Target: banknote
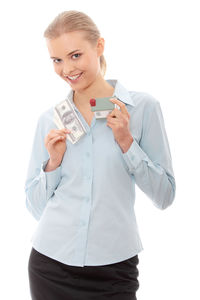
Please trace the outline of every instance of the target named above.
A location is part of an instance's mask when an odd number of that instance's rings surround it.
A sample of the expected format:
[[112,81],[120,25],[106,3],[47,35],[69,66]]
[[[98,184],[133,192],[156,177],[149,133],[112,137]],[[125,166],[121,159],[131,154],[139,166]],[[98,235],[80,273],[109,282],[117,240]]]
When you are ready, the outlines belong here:
[[81,137],[85,135],[86,131],[86,130],[80,119],[74,109],[70,101],[66,98],[65,100],[57,104],[54,108],[54,122],[58,128],[59,129],[66,128],[70,130],[72,132],[67,135],[67,139],[69,139],[72,144],[75,144]]

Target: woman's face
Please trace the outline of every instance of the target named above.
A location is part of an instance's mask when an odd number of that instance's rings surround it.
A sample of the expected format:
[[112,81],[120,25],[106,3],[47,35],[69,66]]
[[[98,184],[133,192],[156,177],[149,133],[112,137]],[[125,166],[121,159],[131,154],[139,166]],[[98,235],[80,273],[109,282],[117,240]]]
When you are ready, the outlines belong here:
[[[53,60],[54,68],[55,72],[72,87],[73,90],[80,90],[85,88],[93,82],[100,73],[100,57],[103,53],[104,47],[104,38],[99,38],[98,42],[94,47],[86,40],[84,38],[83,32],[79,31],[73,31],[75,32],[64,33],[60,37],[53,39],[46,39],[47,45],[51,59]],[[73,80],[73,78],[70,79],[68,76],[72,77],[79,74],[81,74],[79,78]]]

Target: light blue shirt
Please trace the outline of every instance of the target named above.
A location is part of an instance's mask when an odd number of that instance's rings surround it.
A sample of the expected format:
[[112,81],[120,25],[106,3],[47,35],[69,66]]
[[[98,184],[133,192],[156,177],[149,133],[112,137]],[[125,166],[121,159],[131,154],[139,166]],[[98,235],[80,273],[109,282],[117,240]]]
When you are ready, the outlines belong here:
[[139,234],[134,210],[135,196],[135,183],[147,195],[158,208],[163,209],[167,208],[174,201],[176,186],[172,165],[172,161],[162,113],[159,102],[149,94],[135,91],[129,91],[116,80],[106,80],[114,89],[114,94],[119,100],[125,103],[130,116],[130,130],[134,140],[127,152],[123,153],[115,139],[111,128],[106,125],[107,119],[93,119],[90,127],[76,107],[73,101],[73,89],[69,92],[68,96],[87,131],[85,135],[75,144],[66,139],[67,147],[61,165],[51,172],[43,172],[50,156],[44,144],[45,137],[51,129],[58,129],[53,121],[53,107],[41,114],[38,120],[25,184],[26,202],[27,209],[39,222],[31,240],[33,247],[41,253],[65,264],[75,266],[87,266],[104,265],[119,262],[134,256],[143,250]]

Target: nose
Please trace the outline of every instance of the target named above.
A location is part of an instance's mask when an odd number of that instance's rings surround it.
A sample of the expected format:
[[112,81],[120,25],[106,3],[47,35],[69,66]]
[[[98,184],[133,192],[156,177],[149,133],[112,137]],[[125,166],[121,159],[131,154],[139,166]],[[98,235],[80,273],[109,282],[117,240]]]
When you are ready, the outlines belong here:
[[73,65],[69,63],[65,63],[63,67],[63,74],[68,75],[73,74],[74,70],[74,69]]

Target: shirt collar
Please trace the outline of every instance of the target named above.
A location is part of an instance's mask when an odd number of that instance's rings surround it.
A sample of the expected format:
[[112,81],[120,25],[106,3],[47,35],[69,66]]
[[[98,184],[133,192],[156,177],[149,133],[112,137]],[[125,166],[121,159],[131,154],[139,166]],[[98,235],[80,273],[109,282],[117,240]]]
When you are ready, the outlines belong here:
[[[130,105],[135,106],[135,105],[132,98],[131,97],[129,91],[116,79],[109,79],[105,80],[113,87],[114,87],[114,92],[112,97],[116,97],[117,98],[121,101],[125,103]],[[77,110],[77,109],[73,101],[73,90],[71,89],[67,96],[67,97],[70,101],[73,107]]]
[[131,97],[129,91],[116,79],[110,79],[106,80],[110,85],[114,87],[114,92],[113,96],[115,96],[121,101],[125,103],[130,105],[135,106],[135,105],[132,98]]

